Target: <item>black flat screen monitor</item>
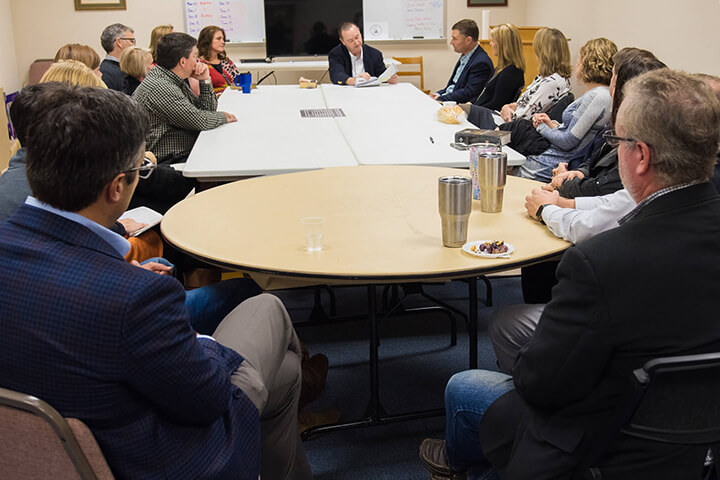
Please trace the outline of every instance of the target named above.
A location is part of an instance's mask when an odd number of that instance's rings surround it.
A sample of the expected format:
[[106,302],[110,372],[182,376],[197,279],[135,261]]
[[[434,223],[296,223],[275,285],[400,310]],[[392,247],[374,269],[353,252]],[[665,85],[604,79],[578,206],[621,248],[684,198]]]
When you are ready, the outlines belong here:
[[348,21],[356,23],[362,31],[362,0],[265,0],[266,49],[268,57],[320,55],[327,55],[329,51],[339,43],[338,28],[344,22]]

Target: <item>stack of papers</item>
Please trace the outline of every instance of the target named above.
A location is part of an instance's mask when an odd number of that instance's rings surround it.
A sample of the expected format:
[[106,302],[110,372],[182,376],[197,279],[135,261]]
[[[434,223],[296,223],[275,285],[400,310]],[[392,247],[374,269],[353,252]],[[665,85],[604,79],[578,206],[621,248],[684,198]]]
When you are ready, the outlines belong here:
[[397,73],[397,68],[394,64],[390,64],[382,74],[378,77],[371,77],[366,80],[363,78],[357,78],[355,86],[357,87],[376,86],[382,83],[386,83],[393,75]]
[[146,224],[144,227],[130,234],[130,236],[138,236],[158,224],[159,224],[163,217],[161,214],[147,207],[142,206],[127,211],[118,219],[130,219],[142,224]]

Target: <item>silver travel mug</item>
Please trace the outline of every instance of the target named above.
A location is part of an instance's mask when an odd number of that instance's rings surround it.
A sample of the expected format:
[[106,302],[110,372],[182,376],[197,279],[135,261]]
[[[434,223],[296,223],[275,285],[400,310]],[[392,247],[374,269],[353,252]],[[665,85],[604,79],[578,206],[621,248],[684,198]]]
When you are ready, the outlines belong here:
[[497,213],[502,211],[504,187],[506,183],[507,167],[507,155],[502,152],[491,152],[487,151],[478,155],[477,164],[477,171],[478,183],[480,191],[481,211],[488,213]]
[[438,203],[442,226],[442,235],[443,245],[447,247],[460,247],[466,243],[469,219],[472,208],[472,182],[470,178],[458,176],[439,177],[438,190]]

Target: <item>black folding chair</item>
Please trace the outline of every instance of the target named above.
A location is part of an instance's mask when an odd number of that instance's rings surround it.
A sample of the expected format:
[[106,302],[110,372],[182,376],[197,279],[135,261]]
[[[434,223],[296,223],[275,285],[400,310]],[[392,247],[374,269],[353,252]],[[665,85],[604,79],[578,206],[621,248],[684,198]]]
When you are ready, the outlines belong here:
[[[720,399],[720,353],[701,354],[660,358],[649,361],[641,368],[634,371],[633,376],[637,394],[630,422],[621,430],[625,434],[652,441],[675,444],[708,446],[715,458],[720,458],[720,409],[717,404]],[[720,480],[720,472],[709,462],[702,477],[708,480],[714,475]],[[601,479],[603,475],[596,469],[591,467],[586,478]]]

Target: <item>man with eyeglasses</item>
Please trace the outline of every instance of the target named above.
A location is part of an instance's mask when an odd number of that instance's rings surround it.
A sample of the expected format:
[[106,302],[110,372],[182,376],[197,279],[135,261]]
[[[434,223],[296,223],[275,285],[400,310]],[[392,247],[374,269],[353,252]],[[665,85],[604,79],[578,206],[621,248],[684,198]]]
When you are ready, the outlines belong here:
[[632,437],[619,431],[628,421],[632,372],[653,358],[720,351],[720,324],[715,320],[716,299],[720,294],[720,197],[709,180],[714,168],[720,136],[720,101],[702,80],[680,72],[663,69],[639,75],[624,86],[625,98],[617,115],[616,131],[608,134],[609,141],[618,143],[619,169],[622,182],[636,206],[620,220],[618,226],[567,249],[556,271],[558,282],[535,328],[510,365],[510,374],[477,370],[458,374],[449,381],[445,394],[447,415],[446,442],[427,439],[421,447],[421,457],[439,478],[452,477],[467,469],[475,479],[494,467],[507,479],[582,478],[601,478],[608,480],[630,478],[675,479],[702,475],[706,446],[664,444]]
[[125,74],[120,68],[119,59],[123,50],[136,45],[136,40],[132,28],[119,23],[108,25],[101,34],[101,44],[107,55],[100,65],[100,70],[102,73],[102,79],[108,88],[122,92],[123,91]]
[[297,431],[301,349],[291,321],[281,302],[271,295],[258,295],[240,304],[224,318],[211,337],[199,335],[191,328],[182,285],[171,277],[156,274],[125,262],[126,240],[109,229],[127,207],[140,176],[149,175],[153,168],[143,157],[148,120],[143,109],[124,94],[110,90],[47,83],[48,100],[38,103],[27,127],[27,178],[33,193],[0,228],[0,317],[3,329],[0,338],[0,387],[34,395],[53,405],[63,416],[81,419],[93,433],[116,478],[172,478],[256,480],[261,472],[263,478],[308,480],[312,478]]

